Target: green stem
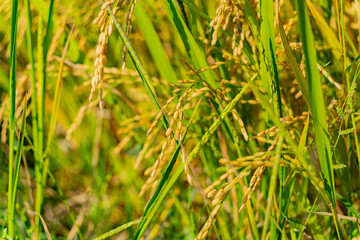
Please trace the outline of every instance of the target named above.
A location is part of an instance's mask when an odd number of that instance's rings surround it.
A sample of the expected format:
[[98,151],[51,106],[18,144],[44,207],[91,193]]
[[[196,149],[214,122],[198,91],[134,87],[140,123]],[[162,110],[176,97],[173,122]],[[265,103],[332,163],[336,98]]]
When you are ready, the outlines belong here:
[[[280,137],[277,145],[276,152],[275,161],[272,170],[270,181],[269,191],[268,193],[266,210],[265,215],[264,227],[262,233],[262,238],[260,239],[264,240],[266,239],[267,231],[270,220],[271,210],[271,206],[273,202],[276,187],[276,183],[278,174],[279,164],[281,156],[282,147],[284,139],[283,135],[280,135]],[[281,214],[281,212],[278,213]]]
[[15,124],[15,112],[16,90],[16,76],[17,54],[17,33],[18,11],[18,0],[13,0],[12,3],[11,31],[10,46],[10,90],[9,88],[10,96],[9,119],[9,171],[8,194],[8,222],[9,236],[14,239],[15,227],[15,213],[13,205],[13,199],[14,188],[13,183],[14,171],[13,166],[14,162],[14,152]]
[[15,169],[13,182],[12,191],[12,201],[11,205],[12,209],[11,210],[12,214],[11,215],[11,221],[14,227],[15,220],[16,200],[18,184],[19,179],[20,167],[21,158],[23,150],[24,137],[25,133],[26,114],[27,104],[27,94],[25,94],[24,99],[24,106],[22,115],[22,119],[20,131],[19,141],[20,141],[17,146],[17,151],[15,165]]
[[31,98],[32,106],[31,110],[32,114],[32,124],[33,136],[34,154],[34,158],[39,160],[39,156],[37,151],[38,149],[38,124],[37,120],[38,116],[37,115],[36,94],[36,88],[35,67],[34,62],[33,45],[31,29],[32,28],[31,21],[31,16],[30,5],[29,0],[25,0],[26,13],[27,17],[27,43],[29,62],[31,66],[31,81],[32,93]]
[[[306,77],[308,82],[310,99],[310,107],[314,122],[315,137],[321,170],[324,177],[325,189],[329,197],[331,203],[330,208],[335,208],[336,202],[334,176],[332,164],[332,156],[326,116],[325,107],[320,78],[318,69],[317,68],[317,60],[313,33],[310,24],[309,18],[307,14],[305,4],[303,0],[297,0],[297,4],[300,26],[300,33],[303,46],[306,68]],[[341,239],[340,233],[336,216],[334,213],[334,222],[339,239]]]
[[[38,108],[38,146],[37,151],[38,155],[38,159],[35,158],[35,168],[36,186],[36,190],[35,211],[40,214],[41,210],[43,195],[42,187],[41,174],[41,167],[40,163],[42,162],[43,149],[44,141],[44,103],[45,83],[45,79],[43,70],[44,68],[44,61],[43,54],[44,56],[43,45],[43,20],[40,14],[38,21],[37,52],[37,57],[38,61],[37,72],[37,77],[39,80]],[[40,229],[40,219],[38,213],[35,216],[35,235],[37,240],[39,240],[41,232]]]

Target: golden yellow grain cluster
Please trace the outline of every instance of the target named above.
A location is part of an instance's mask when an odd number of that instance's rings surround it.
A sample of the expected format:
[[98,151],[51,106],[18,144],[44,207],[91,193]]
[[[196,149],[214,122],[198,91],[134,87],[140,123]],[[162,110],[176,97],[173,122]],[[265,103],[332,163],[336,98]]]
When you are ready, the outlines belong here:
[[[99,105],[101,110],[104,106],[103,95],[103,81],[104,67],[106,63],[107,42],[109,38],[113,31],[114,19],[108,16],[108,9],[110,9],[114,17],[120,8],[125,2],[125,6],[130,5],[130,0],[126,0],[126,2],[123,0],[119,1],[115,6],[116,0],[109,0],[104,2],[98,15],[97,18],[94,19],[93,24],[98,25],[100,32],[96,49],[96,57],[94,63],[94,69],[95,67],[94,75],[91,82],[91,90],[89,98],[89,101],[92,101],[97,87],[99,92]],[[137,0],[134,0],[127,15],[126,21],[127,29],[127,34],[132,31],[131,18]],[[125,61],[127,52],[127,48],[125,46],[123,56],[123,65],[122,69],[125,70]]]

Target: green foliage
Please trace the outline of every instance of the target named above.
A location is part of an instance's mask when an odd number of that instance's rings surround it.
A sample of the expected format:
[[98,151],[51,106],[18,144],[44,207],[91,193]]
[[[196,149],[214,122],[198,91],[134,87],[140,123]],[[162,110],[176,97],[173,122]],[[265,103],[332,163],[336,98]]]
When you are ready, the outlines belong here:
[[358,32],[360,5],[348,0],[236,1],[231,0],[211,1],[197,0],[93,1],[16,0],[0,2],[0,94],[0,158],[0,221],[3,239],[205,239],[357,239],[360,235],[357,223],[359,201],[358,197],[360,164],[358,79],[360,74]]

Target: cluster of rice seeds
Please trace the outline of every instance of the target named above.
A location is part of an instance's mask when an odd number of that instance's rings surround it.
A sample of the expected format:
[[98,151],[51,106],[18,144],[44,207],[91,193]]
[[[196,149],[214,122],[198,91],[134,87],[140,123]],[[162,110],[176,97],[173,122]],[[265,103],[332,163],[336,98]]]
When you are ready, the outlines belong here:
[[[176,141],[181,142],[181,132],[183,116],[183,112],[182,105],[185,98],[191,93],[192,89],[192,84],[190,88],[184,89],[180,88],[176,89],[172,92],[176,94],[182,92],[182,93],[175,108],[175,111],[171,120],[170,119],[169,128],[165,131],[166,138],[162,144],[161,148],[160,153],[154,165],[145,171],[145,175],[151,175],[143,186],[139,194],[140,197],[146,192],[148,188],[152,186],[153,188],[157,185],[155,180],[158,174],[163,168],[166,164],[165,158],[167,150],[175,148]],[[155,128],[163,115],[165,110],[174,100],[178,95],[176,95],[168,99],[167,103],[161,108],[161,110],[155,119],[147,133],[148,135],[152,133]],[[184,158],[183,159],[185,166],[184,171],[190,184],[192,183],[192,178],[190,173],[188,164]],[[176,121],[178,121],[177,126],[175,126]]]
[[212,91],[207,88],[208,87],[202,87],[204,88],[194,89],[194,90],[192,94],[189,98],[190,98],[192,99],[200,96],[204,96],[209,98],[213,98],[213,94],[210,92]]
[[258,152],[253,155],[241,157],[235,160],[229,162],[227,159],[221,158],[218,163],[225,165],[229,163],[233,166],[237,168],[247,167],[248,166],[252,165],[252,168],[256,168],[261,166],[265,166],[269,167],[274,166],[272,162],[273,158],[269,156],[269,152]]
[[215,70],[219,68],[220,66],[225,64],[225,62],[219,61],[220,62],[215,62],[213,65],[206,67],[202,69],[196,70],[194,72],[192,71],[185,73],[188,75],[192,75],[201,73],[207,71],[211,70]]
[[[215,30],[213,31],[211,45],[215,45],[217,41],[218,37],[219,29],[221,28],[224,30],[228,29],[232,29],[232,35],[231,39],[226,37],[227,45],[231,46],[231,53],[223,49],[219,49],[222,53],[224,58],[230,61],[234,61],[241,64],[242,66],[249,61],[245,58],[240,59],[245,39],[251,43],[253,43],[254,39],[248,25],[246,23],[245,18],[242,13],[242,11],[239,7],[239,3],[235,1],[231,0],[221,0],[219,6],[216,11],[216,17],[211,21],[210,25]],[[251,44],[252,51],[256,56],[257,49],[255,44]],[[238,65],[234,65],[233,68],[228,69],[231,71],[238,71]]]
[[243,104],[257,105],[260,103],[256,100],[250,99],[248,100],[240,100],[240,103]]
[[221,88],[216,90],[218,91],[217,92],[222,100],[226,100],[224,101],[228,102],[232,100],[230,98],[226,96],[226,93],[231,91],[231,90],[230,88],[228,92],[225,85],[225,81],[223,79],[220,84]]
[[[116,0],[109,0],[104,2],[102,6],[98,16],[92,23],[99,26],[100,32],[96,49],[96,58],[94,62],[95,72],[94,70],[94,75],[91,82],[91,90],[89,100],[91,102],[94,96],[96,89],[96,85],[98,85],[99,94],[98,99],[99,97],[99,105],[102,110],[104,106],[103,99],[103,81],[104,67],[106,63],[107,41],[113,30],[113,24],[108,24],[107,18],[108,20],[107,8],[113,6]],[[119,9],[123,1],[119,2],[113,9],[113,14],[115,15]]]
[[235,120],[239,123],[240,127],[241,133],[243,136],[246,142],[247,141],[249,140],[248,135],[246,131],[244,123],[241,118],[240,118],[238,113],[236,109],[234,107],[232,110],[232,114]]
[[[241,11],[237,8],[235,8],[234,11],[235,11],[233,21],[234,25],[233,29],[233,33],[231,46],[233,51],[233,54],[234,58],[241,55],[241,51],[243,47],[244,39],[249,39],[250,37],[250,31],[246,31],[245,33],[245,28],[242,26],[245,26],[243,19],[241,15]],[[237,44],[238,41],[238,46]]]
[[[189,110],[189,109],[193,109],[197,104],[197,102],[189,102],[182,107],[182,111]],[[173,111],[169,111],[167,115],[169,116],[173,116],[175,114],[176,110],[171,110]],[[189,96],[188,98],[189,100],[192,99],[192,96]]]
[[[204,190],[205,193],[209,198],[217,195],[219,191],[214,188],[217,186],[231,173],[235,172],[235,168],[240,168],[246,167],[251,165],[257,168],[252,177],[249,186],[245,192],[244,195],[241,207],[240,206],[239,213],[245,206],[247,201],[251,198],[252,194],[256,189],[260,182],[263,173],[266,167],[273,167],[273,159],[270,154],[270,151],[274,149],[278,139],[278,136],[269,148],[267,152],[259,152],[253,155],[249,156],[241,157],[236,160],[230,162],[234,168],[230,169],[222,175],[221,174],[220,178],[211,185]],[[309,178],[314,185],[324,190],[324,184],[322,180],[318,177],[316,171],[314,171],[312,166],[309,165],[304,167],[298,159],[293,158],[286,154],[284,154],[280,164],[284,166],[288,166],[296,172],[300,173],[302,175],[306,178]],[[230,163],[225,159],[220,159],[219,162],[224,165]]]
[[228,178],[228,176],[236,171],[235,169],[230,169],[222,175],[220,176],[219,180],[215,181],[215,182],[203,191],[205,192],[209,198],[214,197],[211,203],[213,209],[204,225],[198,234],[196,238],[196,240],[205,239],[207,236],[210,229],[212,225],[216,220],[216,217],[222,205],[222,204],[230,190],[234,187],[236,183],[238,183],[240,179],[241,179],[249,174],[248,172],[243,172],[237,176],[229,182],[224,183],[219,190],[214,189],[214,187],[218,185],[224,180]]
[[[239,82],[235,80],[227,80],[223,79],[220,84],[221,88],[222,92],[221,90],[222,99],[228,102],[232,100],[230,98],[225,95],[230,92],[231,92],[231,90],[230,88],[226,88],[226,85],[239,86],[243,86],[247,83],[243,82]],[[249,99],[247,100],[243,99],[238,101],[241,104],[246,104],[255,105],[259,104],[259,101],[255,99]]]
[[255,172],[250,181],[249,187],[247,189],[244,194],[242,204],[239,209],[239,211],[240,213],[245,206],[247,201],[251,198],[252,193],[254,192],[261,180],[263,172],[264,172],[265,168],[265,166],[260,166],[262,167],[258,167]]
[[325,190],[325,186],[323,181],[318,175],[317,171],[315,171],[313,166],[312,165],[308,165],[304,166],[303,165],[297,158],[294,158],[287,154],[283,154],[282,157],[284,161],[280,162],[282,163],[286,166],[288,166],[293,170],[298,173],[302,175],[306,178],[310,179],[314,186],[318,187],[323,191]]
[[204,190],[204,195],[205,193],[208,198],[212,198],[216,194],[218,190],[215,188],[218,186],[226,179],[227,179],[229,175],[233,174],[236,170],[235,168],[231,168],[221,175],[218,180],[215,181]]
[[[273,167],[274,157],[270,157],[270,152],[258,152],[253,155],[241,157],[233,161],[230,161],[230,163],[234,168],[230,169],[225,173],[216,181],[211,185],[204,190],[209,198],[215,195],[217,190],[214,188],[217,186],[224,180],[227,175],[234,172],[235,168],[237,169],[245,167],[252,166],[252,168],[269,167]],[[287,154],[283,154],[280,161],[280,165],[289,167],[296,172],[311,180],[314,185],[321,187],[323,186],[322,180],[318,177],[316,172],[311,165],[304,167],[298,159],[294,158]],[[223,158],[219,160],[219,163],[224,165],[229,164],[229,160]]]
[[214,28],[214,31],[212,37],[211,45],[215,45],[217,41],[218,37],[218,32],[221,26],[223,30],[226,30],[230,22],[231,14],[232,13],[234,9],[234,5],[232,0],[221,0],[219,6],[216,11],[216,17],[211,21],[210,26]]
[[180,85],[181,84],[194,84],[198,81],[195,80],[185,79],[184,80],[180,80],[178,81]]
[[[263,138],[264,135],[268,135],[271,137],[275,136],[280,130],[277,126],[274,126],[270,128],[262,131],[260,132],[256,135],[251,138],[250,141],[256,139],[261,142],[266,142],[266,139]],[[285,126],[289,126],[297,122],[307,120],[308,116],[308,112],[303,112],[301,116],[293,117],[285,117],[280,119],[284,122]]]
[[[134,0],[128,12],[126,19],[126,34],[127,38],[128,36],[132,31],[132,26],[131,19],[134,9],[135,6],[137,2],[137,0]],[[125,68],[126,62],[126,56],[128,52],[128,50],[126,46],[124,46],[122,58],[122,70],[126,69]],[[130,0],[127,0],[125,5],[128,5],[130,2]]]
[[[175,144],[175,140],[180,141],[181,133],[182,132],[178,131],[181,127],[181,121],[183,117],[183,113],[181,109],[182,102],[187,95],[191,92],[192,88],[187,89],[189,90],[184,91],[184,92],[179,99],[179,100],[176,106],[175,112],[173,117],[170,121],[168,129],[166,131],[166,140],[164,143],[160,154],[154,165],[154,167],[153,171],[151,175],[152,178],[155,178],[158,172],[161,171],[160,166],[164,158],[166,150],[167,150],[169,145],[174,146]],[[175,123],[179,118],[179,120],[180,124],[176,130],[174,129]],[[173,132],[175,132],[173,140],[171,140],[171,139]],[[178,137],[178,139],[175,138]],[[189,171],[185,172],[186,173]]]
[[[240,117],[238,112],[234,107],[231,112],[235,120],[239,123],[240,127],[241,133],[246,141],[248,141],[248,136],[244,123]],[[226,101],[226,105],[227,104],[232,100],[230,98],[226,96],[226,93],[231,91],[231,89],[226,89],[225,82],[226,81],[221,81],[221,85],[220,83],[221,89],[217,89],[218,97],[219,95],[222,100]]]
[[164,113],[165,109],[173,102],[176,97],[177,96],[172,96],[174,97],[169,98],[166,103],[161,109],[157,116],[156,117],[154,121],[151,125],[148,131],[147,130],[147,135],[150,135],[156,127],[158,124],[161,118]]
[[[218,194],[218,190],[214,189],[218,185],[232,173],[236,172],[236,168],[245,167],[251,165],[257,168],[252,177],[249,186],[245,192],[243,199],[242,204],[239,210],[239,213],[243,209],[246,203],[250,198],[253,193],[257,187],[262,177],[263,172],[267,166],[272,166],[271,158],[269,152],[259,152],[251,156],[242,157],[234,161],[231,161],[231,165],[235,167],[228,170],[222,175],[221,175],[219,179],[214,182],[204,190],[205,193],[209,198],[213,196]],[[220,159],[220,164],[228,164],[229,162],[225,159]]]

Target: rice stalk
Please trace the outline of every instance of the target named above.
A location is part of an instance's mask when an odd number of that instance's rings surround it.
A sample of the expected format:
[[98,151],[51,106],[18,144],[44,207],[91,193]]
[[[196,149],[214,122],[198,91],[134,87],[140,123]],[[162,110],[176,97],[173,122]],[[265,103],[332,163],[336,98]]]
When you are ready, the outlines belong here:
[[16,193],[16,189],[14,185],[14,177],[16,173],[14,171],[14,150],[15,128],[15,113],[16,83],[17,54],[17,36],[18,14],[18,0],[12,1],[11,27],[10,50],[10,76],[9,80],[10,84],[9,95],[10,100],[9,107],[9,163],[8,196],[7,202],[8,208],[8,213],[7,218],[8,222],[9,236],[14,239],[15,236],[15,215],[14,200],[13,198]]

